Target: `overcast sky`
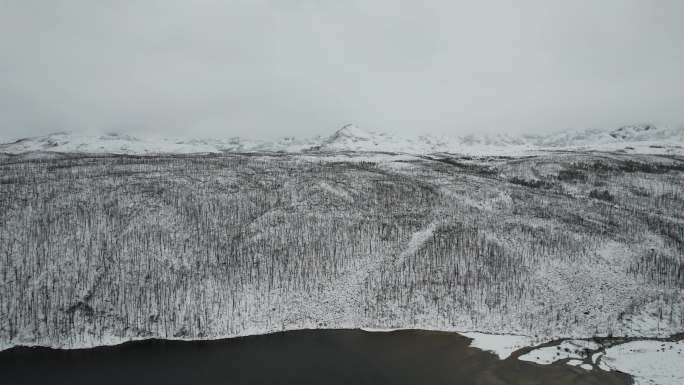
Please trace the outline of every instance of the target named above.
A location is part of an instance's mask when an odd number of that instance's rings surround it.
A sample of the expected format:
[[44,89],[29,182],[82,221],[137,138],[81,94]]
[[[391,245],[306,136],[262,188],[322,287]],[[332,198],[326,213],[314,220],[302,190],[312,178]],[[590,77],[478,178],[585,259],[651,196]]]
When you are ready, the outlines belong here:
[[684,124],[684,0],[532,0],[528,1],[342,0],[129,1],[115,0],[0,0],[0,137],[14,138],[67,130],[93,132],[118,131],[167,135],[264,138],[286,135],[327,135],[349,121],[363,128],[406,134],[430,133],[517,132],[615,126],[643,122],[674,125]]

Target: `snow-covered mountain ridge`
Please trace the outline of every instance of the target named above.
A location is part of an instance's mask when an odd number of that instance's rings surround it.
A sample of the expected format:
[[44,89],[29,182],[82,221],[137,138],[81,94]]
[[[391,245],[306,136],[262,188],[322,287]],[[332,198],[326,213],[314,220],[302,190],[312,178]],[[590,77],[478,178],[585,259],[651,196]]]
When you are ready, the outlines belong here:
[[365,131],[353,125],[346,125],[328,137],[318,137],[303,139],[284,137],[274,141],[250,140],[236,137],[228,139],[198,139],[137,137],[119,134],[93,135],[83,135],[62,132],[40,137],[25,138],[0,145],[0,152],[16,154],[35,151],[126,154],[258,152],[339,152],[352,151],[375,152],[395,152],[413,154],[446,153],[479,154],[522,153],[532,151],[553,149],[618,150],[630,152],[663,153],[684,153],[684,127],[658,127],[651,125],[638,125],[626,126],[615,129],[590,129],[578,131],[516,136],[506,134],[462,136],[458,137],[423,135],[416,137],[402,137],[375,131]]

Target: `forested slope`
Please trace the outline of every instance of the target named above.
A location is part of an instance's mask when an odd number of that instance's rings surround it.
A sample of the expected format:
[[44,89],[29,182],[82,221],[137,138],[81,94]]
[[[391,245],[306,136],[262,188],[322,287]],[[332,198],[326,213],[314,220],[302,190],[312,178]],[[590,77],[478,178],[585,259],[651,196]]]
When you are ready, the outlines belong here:
[[28,154],[0,156],[0,346],[35,344],[68,347],[89,346],[147,337],[178,338],[212,338],[300,328],[411,327],[517,333],[550,337],[606,335],[667,335],[684,330],[684,160],[676,157],[590,152],[552,152],[536,156],[469,158],[445,155],[419,157],[384,154],[313,154],[134,155]]

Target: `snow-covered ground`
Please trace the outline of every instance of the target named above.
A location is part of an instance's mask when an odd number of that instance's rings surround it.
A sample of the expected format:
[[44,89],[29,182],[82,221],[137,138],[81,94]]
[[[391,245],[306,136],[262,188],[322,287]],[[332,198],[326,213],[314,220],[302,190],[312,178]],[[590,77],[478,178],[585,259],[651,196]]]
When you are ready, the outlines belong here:
[[511,155],[532,153],[544,150],[563,150],[584,151],[588,150],[621,151],[630,153],[683,154],[684,127],[657,127],[650,125],[640,125],[626,126],[615,129],[590,129],[578,131],[516,136],[507,134],[487,135],[472,135],[456,137],[423,135],[415,137],[404,137],[381,132],[363,130],[353,125],[347,125],[327,137],[300,138],[284,137],[273,141],[253,140],[236,137],[227,139],[169,138],[161,137],[139,137],[125,134],[83,135],[65,132],[40,137],[24,138],[0,144],[0,153],[21,153],[34,151],[129,154],[257,152],[389,152],[414,154],[454,153],[474,155]]
[[470,346],[496,354],[501,359],[506,359],[514,352],[526,347],[534,345],[539,342],[538,339],[528,336],[522,335],[492,334],[477,332],[461,332],[460,334],[472,339]]
[[607,349],[600,361],[611,370],[618,370],[634,376],[637,385],[684,385],[684,341],[668,342],[644,340],[631,342],[614,346]]
[[586,370],[620,371],[629,374],[634,377],[636,385],[679,385],[684,384],[684,340],[673,341],[657,340],[641,340],[622,342],[608,341],[605,347],[601,342],[582,340],[566,340],[557,344],[539,348],[519,357],[519,359],[545,365],[564,360],[569,365],[578,366]]
[[[555,343],[528,336],[484,333],[478,332],[457,332],[473,340],[469,346],[496,354],[501,360],[509,358],[512,354],[525,348],[544,345],[516,358],[520,360],[546,365],[564,360],[567,365],[576,366],[586,370],[620,371],[634,377],[636,385],[684,385],[684,341],[642,340],[623,342],[607,341],[606,346],[601,342],[577,339],[565,340]],[[362,330],[373,332],[389,332],[402,329],[386,329],[362,328]]]
[[519,357],[520,360],[534,362],[541,364],[550,364],[557,361],[567,359],[571,359],[570,363],[574,364],[577,360],[581,362],[588,357],[587,351],[593,351],[599,349],[600,345],[593,341],[579,340],[565,340],[556,345],[539,348]]
[[[356,328],[367,324],[369,331],[387,331],[399,327],[460,332],[473,340],[472,346],[508,358],[522,348],[540,346],[518,358],[545,365],[560,360],[587,370],[622,370],[645,384],[680,384],[683,370],[680,342],[641,341],[609,346],[584,339],[596,336],[663,338],[682,331],[684,294],[680,281],[682,208],[682,158],[683,133],[682,129],[637,126],[556,135],[405,139],[346,126],[329,137],[301,140],[287,138],[274,142],[231,140],[141,139],[123,135],[87,136],[58,134],[0,145],[0,254],[0,349],[20,344],[73,348],[119,343],[143,338],[212,339],[306,328]],[[228,153],[220,156],[73,157],[56,153],[173,154]],[[534,155],[514,158],[458,156],[453,154]]]

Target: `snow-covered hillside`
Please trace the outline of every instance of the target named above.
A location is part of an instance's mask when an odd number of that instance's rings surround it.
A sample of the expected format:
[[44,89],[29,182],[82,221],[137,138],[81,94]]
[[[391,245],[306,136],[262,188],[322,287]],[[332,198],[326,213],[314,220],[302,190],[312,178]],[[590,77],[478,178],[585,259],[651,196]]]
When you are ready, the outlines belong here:
[[521,158],[437,156],[417,157],[376,154],[317,154],[102,156],[61,156],[37,160],[29,154],[0,158],[0,348],[26,343],[66,347],[91,346],[140,338],[212,338],[303,328],[401,327],[560,337],[586,338],[595,335],[668,336],[684,329],[684,195],[684,159],[677,157],[627,154],[551,153]]
[[[306,328],[411,328],[482,332],[469,334],[482,349],[493,343],[509,354],[518,347],[566,337],[621,336],[666,338],[684,330],[684,157],[628,152],[544,151],[526,157],[466,156],[435,153],[429,156],[352,152],[425,148],[432,153],[448,142],[426,137],[410,143],[348,126],[329,137],[308,142],[291,139],[259,144],[241,141],[145,141],[123,136],[81,138],[64,134],[21,141],[3,147],[22,154],[0,154],[0,350],[17,345],[43,345],[69,348],[94,346],[147,338],[206,339]],[[653,139],[653,129],[626,128],[605,134],[589,132],[574,139],[555,138],[553,143],[580,143],[579,137],[624,146],[624,140]],[[602,363],[647,378],[649,373],[607,350],[605,361],[572,360],[580,368],[600,368]],[[505,137],[462,139],[469,147],[496,146],[500,148],[540,148]],[[161,148],[177,153],[228,151],[218,154],[128,156],[86,155],[77,152],[110,152],[153,153]],[[264,152],[286,148],[293,153],[238,154],[249,148]],[[28,151],[68,150],[69,155]],[[675,134],[657,134],[667,143]],[[505,340],[485,334],[507,334]]]
[[351,151],[404,153],[411,154],[453,153],[475,155],[510,155],[546,150],[595,150],[622,151],[632,153],[684,153],[684,128],[658,127],[651,125],[635,125],[606,130],[591,129],[580,131],[515,136],[506,134],[486,135],[471,135],[456,137],[424,135],[413,137],[403,137],[386,133],[363,130],[353,125],[346,125],[329,136],[299,139],[292,137],[284,137],[274,141],[259,141],[240,138],[220,139],[155,138],[116,134],[98,135],[81,135],[69,133],[57,133],[41,137],[26,138],[0,145],[0,152],[15,154],[34,151],[129,154],[259,152],[347,152]]

